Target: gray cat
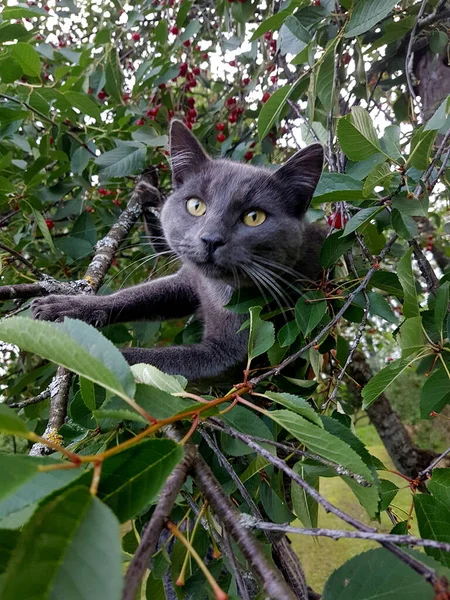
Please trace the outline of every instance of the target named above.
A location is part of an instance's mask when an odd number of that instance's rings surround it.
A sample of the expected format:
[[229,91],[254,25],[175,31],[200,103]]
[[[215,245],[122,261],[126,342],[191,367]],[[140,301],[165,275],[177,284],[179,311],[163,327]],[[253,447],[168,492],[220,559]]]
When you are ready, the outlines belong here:
[[211,160],[191,132],[180,121],[173,121],[170,134],[170,146],[174,191],[164,203],[161,214],[161,224],[167,243],[180,259],[182,266],[176,274],[126,289],[108,296],[51,296],[35,299],[31,305],[34,319],[58,321],[66,317],[76,318],[98,326],[119,322],[179,318],[196,313],[204,324],[203,340],[196,344],[147,349],[129,348],[121,350],[130,364],[149,363],[170,374],[180,374],[190,379],[215,377],[244,362],[247,354],[248,329],[237,333],[246,317],[232,312],[225,307],[235,289],[255,286],[277,296],[288,289],[286,279],[316,280],[319,273],[318,254],[323,238],[316,226],[307,224],[304,217],[322,171],[323,151],[321,144],[314,144],[298,152],[275,171],[221,159]]

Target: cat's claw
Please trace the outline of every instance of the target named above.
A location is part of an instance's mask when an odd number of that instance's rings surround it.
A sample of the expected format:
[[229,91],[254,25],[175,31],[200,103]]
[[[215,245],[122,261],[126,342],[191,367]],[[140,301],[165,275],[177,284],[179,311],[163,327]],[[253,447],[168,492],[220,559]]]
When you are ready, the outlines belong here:
[[91,298],[84,296],[51,295],[46,297],[38,298],[34,299],[31,306],[32,317],[37,320],[42,320],[60,322],[66,317],[74,319],[78,319],[95,326],[100,327],[106,324],[108,319],[107,311],[95,306]]

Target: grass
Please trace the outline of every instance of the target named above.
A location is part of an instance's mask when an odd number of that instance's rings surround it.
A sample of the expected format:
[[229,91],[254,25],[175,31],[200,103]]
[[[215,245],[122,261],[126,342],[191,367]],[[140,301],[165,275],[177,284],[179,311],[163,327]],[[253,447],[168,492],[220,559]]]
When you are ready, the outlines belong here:
[[[292,546],[300,558],[309,585],[317,592],[321,593],[326,582],[331,573],[348,560],[357,554],[373,548],[380,547],[377,543],[365,540],[344,539],[338,540],[323,537],[318,539],[307,536],[291,535]],[[321,483],[320,493],[332,503],[361,521],[376,527],[381,532],[389,533],[393,524],[384,512],[381,516],[381,524],[369,519],[366,512],[361,506],[346,484],[339,477],[333,478],[321,478]],[[358,429],[358,435],[366,445],[370,453],[380,459],[387,468],[394,468],[389,456],[374,427],[370,425],[360,425]],[[405,480],[392,473],[379,471],[379,476],[383,479],[388,479],[395,483],[401,489],[395,498],[393,502],[395,512],[403,519],[406,515],[402,510],[408,512],[412,503],[411,493]],[[333,529],[353,529],[333,515],[327,513],[319,506],[319,527]],[[418,534],[416,526],[413,519],[411,533]],[[301,523],[297,522],[292,524],[301,527]]]

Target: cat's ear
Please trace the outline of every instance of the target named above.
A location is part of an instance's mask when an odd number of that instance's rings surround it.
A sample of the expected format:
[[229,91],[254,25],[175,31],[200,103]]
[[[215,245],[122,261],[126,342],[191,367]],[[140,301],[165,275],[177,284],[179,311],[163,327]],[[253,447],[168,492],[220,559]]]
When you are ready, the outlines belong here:
[[274,177],[285,183],[291,184],[294,189],[294,193],[301,212],[306,212],[318,182],[320,178],[323,166],[324,151],[321,144],[315,143],[300,150],[296,153],[283,165],[275,171]]
[[200,167],[210,160],[200,144],[188,128],[180,120],[174,120],[171,122],[170,135],[170,157],[172,170],[173,184],[175,188],[183,184],[186,178],[196,173]]

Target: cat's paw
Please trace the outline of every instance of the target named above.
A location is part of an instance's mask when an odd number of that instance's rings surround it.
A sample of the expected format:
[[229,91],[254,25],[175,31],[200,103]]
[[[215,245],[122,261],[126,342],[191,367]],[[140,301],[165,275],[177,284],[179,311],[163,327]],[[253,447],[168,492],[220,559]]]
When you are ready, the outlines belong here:
[[31,310],[33,318],[37,320],[55,321],[60,322],[66,317],[81,320],[100,328],[108,322],[108,314],[106,310],[98,305],[98,297],[63,295],[53,295],[34,299],[31,305]]

